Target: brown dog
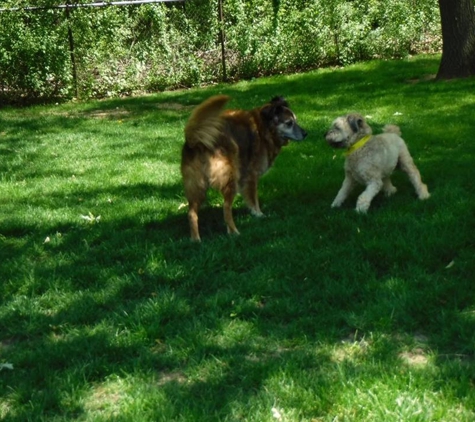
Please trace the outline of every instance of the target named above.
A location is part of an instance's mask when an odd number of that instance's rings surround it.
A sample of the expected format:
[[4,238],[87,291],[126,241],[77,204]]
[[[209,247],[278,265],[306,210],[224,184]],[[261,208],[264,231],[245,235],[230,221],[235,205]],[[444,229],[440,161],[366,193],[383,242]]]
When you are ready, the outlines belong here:
[[230,98],[222,94],[210,98],[199,105],[193,112],[185,128],[185,144],[182,151],[181,171],[183,178],[185,194],[189,204],[188,215],[192,240],[200,241],[198,225],[198,209],[205,199],[207,189],[211,187],[220,191],[224,199],[224,217],[228,233],[239,234],[232,217],[232,205],[237,192],[241,193],[253,215],[262,216],[258,200],[257,188],[259,179],[272,165],[282,147],[288,144],[289,140],[303,140],[307,134],[296,122],[296,117],[282,97],[276,97],[266,105],[249,111],[239,110],[222,110]]

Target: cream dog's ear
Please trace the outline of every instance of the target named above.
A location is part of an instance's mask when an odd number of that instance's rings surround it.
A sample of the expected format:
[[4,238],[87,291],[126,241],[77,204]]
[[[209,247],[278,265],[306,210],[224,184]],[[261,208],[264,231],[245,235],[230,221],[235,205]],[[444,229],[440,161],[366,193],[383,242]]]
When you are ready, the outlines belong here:
[[363,119],[361,116],[352,114],[347,116],[347,121],[350,126],[350,127],[354,133],[358,133],[360,128],[363,126]]

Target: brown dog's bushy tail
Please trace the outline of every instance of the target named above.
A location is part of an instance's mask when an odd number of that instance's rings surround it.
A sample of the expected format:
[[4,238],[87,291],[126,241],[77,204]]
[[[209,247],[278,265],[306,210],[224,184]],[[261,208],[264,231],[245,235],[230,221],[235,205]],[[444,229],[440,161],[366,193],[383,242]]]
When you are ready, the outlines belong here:
[[393,133],[399,136],[401,136],[401,131],[399,127],[400,126],[389,124],[387,125],[385,125],[383,129],[383,132],[388,133]]
[[230,98],[230,97],[223,95],[217,95],[206,100],[194,109],[185,127],[185,141],[188,146],[192,148],[199,144],[204,146],[209,149],[212,149],[221,133],[224,121],[220,116],[223,108]]

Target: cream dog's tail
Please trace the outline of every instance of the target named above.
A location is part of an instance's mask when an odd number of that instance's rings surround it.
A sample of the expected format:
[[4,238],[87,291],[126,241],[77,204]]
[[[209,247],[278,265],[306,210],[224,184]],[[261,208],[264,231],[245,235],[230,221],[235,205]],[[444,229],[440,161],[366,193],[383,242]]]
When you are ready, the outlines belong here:
[[230,98],[230,97],[223,95],[217,95],[206,100],[194,109],[185,127],[185,141],[188,146],[192,148],[200,144],[209,149],[213,148],[222,131],[224,120],[220,117],[223,108]]
[[388,133],[393,133],[399,136],[402,134],[400,129],[399,126],[390,124],[386,125],[385,125],[383,129],[383,132]]

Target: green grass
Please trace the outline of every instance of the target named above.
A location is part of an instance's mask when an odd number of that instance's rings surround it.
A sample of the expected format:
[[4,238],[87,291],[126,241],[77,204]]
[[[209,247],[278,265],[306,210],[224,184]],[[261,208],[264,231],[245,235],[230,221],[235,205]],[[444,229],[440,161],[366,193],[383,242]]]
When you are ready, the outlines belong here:
[[[427,76],[437,72],[439,57],[419,56],[406,61],[377,61],[348,67],[129,99],[0,110],[0,396],[0,419],[7,421],[418,421],[473,421],[475,417],[475,291],[473,284],[475,269],[475,163],[473,79],[437,83]],[[259,186],[264,219],[250,217],[239,197],[235,204],[235,218],[241,237],[226,236],[219,194],[211,193],[200,214],[202,244],[190,243],[179,170],[183,128],[193,106],[216,92],[232,95],[231,107],[253,108],[276,95],[286,96],[309,135],[306,141],[288,146]],[[418,201],[407,178],[399,173],[393,178],[399,192],[392,198],[377,197],[366,217],[354,213],[356,194],[338,211],[329,207],[343,180],[343,157],[324,143],[323,134],[335,117],[350,111],[362,112],[377,132],[386,123],[398,123],[432,195],[428,201]]]

